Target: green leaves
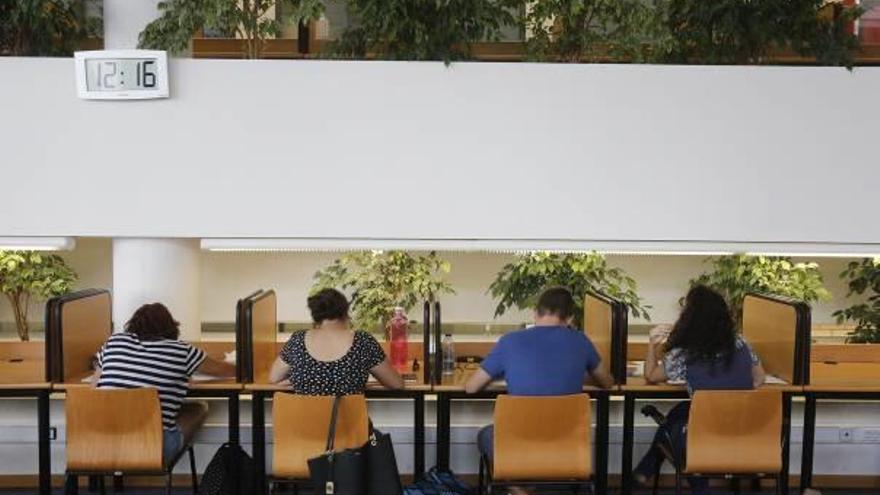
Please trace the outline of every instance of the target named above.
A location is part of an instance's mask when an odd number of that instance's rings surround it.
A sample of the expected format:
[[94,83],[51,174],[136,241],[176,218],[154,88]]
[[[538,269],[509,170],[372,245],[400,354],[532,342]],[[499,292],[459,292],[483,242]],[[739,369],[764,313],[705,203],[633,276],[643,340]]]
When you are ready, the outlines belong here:
[[444,280],[444,276],[450,272],[451,266],[434,252],[424,255],[415,255],[402,251],[374,251],[370,252],[356,252],[344,255],[325,268],[316,273],[312,293],[329,286],[351,293],[353,316],[357,325],[368,330],[380,329],[390,317],[395,306],[402,306],[408,311],[425,300],[435,300],[439,295],[454,293],[453,287]]
[[343,58],[364,58],[369,53],[380,59],[405,60],[440,60],[448,62],[470,58],[472,42],[498,40],[502,27],[516,23],[515,13],[520,8],[521,0],[358,0],[348,0],[349,13],[358,21],[347,28],[331,50],[331,54]]
[[[168,50],[173,53],[179,53],[188,49],[191,38],[195,31],[205,28],[225,33],[230,37],[238,37],[245,40],[243,56],[247,58],[260,58],[266,39],[276,36],[281,30],[282,22],[291,22],[295,24],[319,18],[324,10],[324,3],[320,0],[165,0],[157,4],[161,14],[159,18],[147,25],[144,31],[140,33],[139,46],[145,48]],[[270,11],[274,8],[283,10],[289,13],[281,19],[271,16]]]
[[713,272],[705,273],[690,281],[690,285],[705,285],[713,288],[724,296],[729,305],[735,322],[739,325],[741,321],[742,305],[744,297],[751,292],[785,296],[806,302],[829,300],[831,295],[824,286],[822,276],[817,264],[812,262],[793,262],[789,257],[750,256],[743,253],[706,259],[713,265]]
[[633,316],[649,319],[648,308],[636,292],[636,282],[619,268],[609,266],[604,256],[595,252],[587,253],[556,253],[543,251],[518,255],[515,261],[504,266],[489,287],[490,294],[499,301],[494,316],[500,316],[513,307],[525,309],[534,307],[540,294],[543,290],[552,286],[563,286],[570,289],[579,308],[575,316],[576,324],[580,326],[583,312],[582,306],[585,294],[589,291],[601,291],[627,304]]
[[13,307],[20,338],[25,341],[29,339],[28,323],[27,316],[31,297],[43,299],[63,294],[70,291],[77,277],[75,273],[60,256],[31,251],[0,251],[0,293],[6,295]]
[[847,342],[854,343],[880,343],[880,257],[850,262],[845,270],[840,274],[840,278],[848,280],[848,289],[847,298],[856,295],[861,296],[869,294],[865,301],[833,313],[839,324],[848,321],[856,322],[856,328],[847,336]]
[[77,48],[79,43],[90,35],[96,35],[100,30],[100,19],[90,16],[86,0],[0,0],[0,55],[31,56],[70,56]]

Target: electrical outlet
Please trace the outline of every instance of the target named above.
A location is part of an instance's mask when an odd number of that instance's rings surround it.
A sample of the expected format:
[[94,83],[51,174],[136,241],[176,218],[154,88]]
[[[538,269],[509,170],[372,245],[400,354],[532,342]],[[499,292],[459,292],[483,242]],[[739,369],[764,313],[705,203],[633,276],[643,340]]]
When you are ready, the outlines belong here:
[[854,435],[854,429],[850,428],[841,428],[837,431],[839,431],[839,441],[842,443],[850,443],[854,442],[855,433]]

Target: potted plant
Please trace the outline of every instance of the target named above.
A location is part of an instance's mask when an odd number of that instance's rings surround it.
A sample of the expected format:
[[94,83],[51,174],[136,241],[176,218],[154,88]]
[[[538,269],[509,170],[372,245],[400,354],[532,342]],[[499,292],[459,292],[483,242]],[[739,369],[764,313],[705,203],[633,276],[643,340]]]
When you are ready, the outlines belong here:
[[489,291],[493,297],[499,300],[495,313],[496,318],[512,307],[520,309],[529,309],[534,307],[542,290],[552,286],[563,286],[571,290],[578,308],[575,314],[575,323],[579,328],[582,324],[583,301],[587,291],[600,291],[627,304],[633,316],[650,319],[648,312],[649,306],[644,304],[636,290],[636,282],[619,268],[609,266],[604,256],[596,252],[584,253],[558,253],[541,251],[517,255],[514,261],[505,265],[490,286]]
[[450,284],[444,280],[444,275],[450,273],[450,264],[438,256],[436,252],[416,255],[403,251],[363,251],[343,255],[315,274],[315,282],[312,288],[313,293],[323,288],[333,287],[350,293],[353,319],[359,327],[368,330],[384,330],[396,306],[402,307],[408,312],[418,304],[426,300],[433,302],[439,295],[455,293]]
[[12,307],[19,337],[23,341],[28,341],[30,337],[28,315],[31,299],[44,299],[69,292],[77,277],[76,273],[68,266],[64,259],[57,255],[30,251],[0,251],[0,292],[6,295]]
[[344,58],[364,58],[369,56],[382,59],[403,60],[441,60],[445,62],[471,58],[472,43],[499,40],[503,26],[516,24],[516,13],[522,0],[450,0],[439,2],[433,1],[391,0],[347,0],[348,9],[355,22],[348,26],[337,41],[330,45],[329,52],[332,56]]
[[867,297],[864,301],[833,313],[837,320],[838,324],[848,321],[855,322],[856,327],[847,337],[846,343],[868,343],[873,344],[880,343],[880,257],[874,257],[848,263],[847,268],[839,275],[843,279],[848,279],[848,290],[847,297],[854,295],[863,296],[867,293]]
[[[286,21],[295,25],[318,19],[323,12],[324,5],[322,0],[167,0],[157,3],[161,15],[147,26],[139,35],[139,47],[144,48],[168,50],[173,53],[179,53],[188,49],[193,35],[197,30],[204,29],[214,30],[224,33],[231,33],[244,40],[242,56],[249,59],[261,58],[267,39],[276,37],[281,31],[283,25]],[[282,8],[286,14],[280,19],[270,14],[275,8]]]
[[707,258],[713,268],[712,272],[704,273],[689,282],[691,286],[699,284],[711,287],[721,293],[727,301],[738,329],[741,325],[743,299],[750,292],[763,293],[790,297],[803,302],[830,300],[831,295],[823,285],[823,278],[816,262],[794,262],[791,258],[785,257],[755,256],[740,254]]
[[29,0],[25,1],[0,1],[0,55],[23,56],[70,56],[88,36],[97,36],[101,30],[99,18],[90,14],[92,10],[86,1],[64,0]]

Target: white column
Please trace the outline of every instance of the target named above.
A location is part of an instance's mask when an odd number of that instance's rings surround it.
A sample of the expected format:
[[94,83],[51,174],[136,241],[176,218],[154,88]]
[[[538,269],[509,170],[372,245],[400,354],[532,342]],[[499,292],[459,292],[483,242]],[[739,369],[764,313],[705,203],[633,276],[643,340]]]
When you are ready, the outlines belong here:
[[159,0],[103,0],[104,49],[132,49],[137,47],[139,34],[147,24],[157,18],[159,14],[157,7]]
[[136,309],[145,303],[160,302],[167,306],[176,320],[180,322],[181,340],[200,341],[201,327],[200,248],[198,239],[166,239],[120,238],[113,240],[113,317],[115,331],[120,331]]

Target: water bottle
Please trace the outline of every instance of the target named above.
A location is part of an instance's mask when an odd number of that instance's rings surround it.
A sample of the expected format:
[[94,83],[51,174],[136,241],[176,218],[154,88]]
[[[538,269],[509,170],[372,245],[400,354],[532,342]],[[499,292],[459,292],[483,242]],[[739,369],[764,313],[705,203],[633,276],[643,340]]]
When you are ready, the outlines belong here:
[[408,362],[408,328],[409,322],[402,307],[395,307],[393,316],[389,323],[390,331],[390,354],[392,366],[399,370],[406,370]]
[[444,375],[450,375],[455,373],[456,365],[456,359],[453,339],[451,333],[446,333],[442,341],[442,351],[443,355],[442,366],[442,371]]

